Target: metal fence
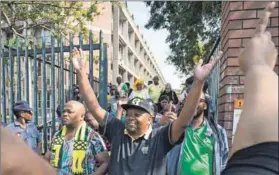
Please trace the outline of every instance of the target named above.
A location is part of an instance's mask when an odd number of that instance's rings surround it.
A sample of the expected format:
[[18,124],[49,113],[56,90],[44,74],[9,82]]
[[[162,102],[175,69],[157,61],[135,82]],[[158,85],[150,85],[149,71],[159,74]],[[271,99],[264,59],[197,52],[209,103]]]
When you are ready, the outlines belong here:
[[[15,102],[19,100],[26,100],[33,109],[33,119],[35,123],[42,132],[43,144],[43,153],[47,148],[47,144],[56,130],[55,124],[56,114],[56,108],[59,104],[63,108],[65,101],[72,98],[73,94],[73,85],[77,83],[76,73],[73,69],[73,65],[69,58],[71,57],[71,50],[75,47],[80,48],[88,55],[89,69],[89,78],[91,85],[99,96],[100,105],[105,108],[107,104],[107,44],[102,41],[102,31],[99,32],[99,43],[93,43],[93,34],[90,30],[88,39],[84,40],[81,32],[76,40],[76,36],[70,35],[66,38],[56,39],[53,37],[48,38],[48,43],[44,37],[40,42],[33,42],[32,46],[28,45],[27,39],[24,40],[17,38],[14,42],[10,41],[0,49],[1,53],[1,63],[0,67],[2,76],[1,77],[1,116],[2,122],[7,124],[15,120],[12,109]],[[99,80],[93,77],[93,68],[94,64],[93,51],[97,51],[99,58]]]
[[[220,63],[217,63],[216,67],[212,70],[211,74],[208,79],[209,84],[208,88],[208,92],[212,100],[212,104],[214,109],[215,109],[214,115],[214,119],[217,123],[218,117],[218,106],[219,88],[220,68]],[[210,60],[212,56],[217,56],[217,55],[220,50],[220,36],[215,43],[212,49],[207,58],[209,59],[205,60],[205,63],[208,63]]]

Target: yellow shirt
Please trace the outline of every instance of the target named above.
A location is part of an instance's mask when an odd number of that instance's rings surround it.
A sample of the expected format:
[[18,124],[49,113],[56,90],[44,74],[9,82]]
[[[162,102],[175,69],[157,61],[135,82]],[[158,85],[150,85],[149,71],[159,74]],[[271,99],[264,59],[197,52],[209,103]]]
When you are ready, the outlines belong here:
[[153,84],[148,87],[148,92],[150,97],[153,101],[154,103],[158,103],[158,100],[162,91],[163,91],[163,86],[159,85],[158,85]]

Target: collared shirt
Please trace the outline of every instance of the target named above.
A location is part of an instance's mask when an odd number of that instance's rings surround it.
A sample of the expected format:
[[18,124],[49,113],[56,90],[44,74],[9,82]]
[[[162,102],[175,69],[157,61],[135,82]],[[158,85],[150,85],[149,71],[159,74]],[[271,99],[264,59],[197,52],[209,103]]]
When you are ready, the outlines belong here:
[[[150,126],[146,133],[145,133],[140,136],[139,137],[139,138],[142,137],[146,140],[148,140],[149,137],[152,131],[152,126]],[[131,138],[132,142],[135,140],[137,140],[132,136],[130,135],[126,129],[124,130],[124,134],[129,136]]]
[[[90,175],[94,172],[95,172],[97,168],[97,164],[95,156],[99,153],[106,151],[106,147],[104,142],[100,135],[92,129],[90,127],[89,134],[88,144],[87,148],[85,158],[83,162],[83,166],[85,169],[85,175]],[[58,171],[59,175],[73,174],[72,173],[72,164],[73,160],[72,159],[73,155],[73,151],[74,137],[73,139],[65,141],[64,142],[62,150],[63,151],[61,155],[62,156],[61,167],[58,168]],[[53,136],[55,137],[58,133],[59,131]]]
[[201,127],[195,129],[191,127],[187,127],[187,133],[185,136],[183,147],[180,164],[181,168],[181,174],[184,175],[189,175],[187,174],[196,175],[212,175],[212,170],[213,148],[214,146],[213,137],[208,137],[206,134],[207,126],[204,121]]
[[31,149],[38,153],[40,153],[40,151],[38,148],[38,143],[40,143],[42,142],[41,137],[41,135],[34,123],[30,122],[29,121],[26,125],[26,128],[22,128],[19,122],[17,121],[15,121],[15,122],[8,125],[7,128],[11,131],[17,136],[21,138]]
[[[212,127],[206,119],[204,123],[208,126],[206,131],[206,135],[209,137],[213,137],[215,141],[214,143],[213,162],[213,167],[214,171],[213,175],[220,175],[222,171],[225,167],[227,163],[229,150],[227,136],[225,129],[223,128],[219,125],[217,125],[217,130],[218,134],[212,131],[214,130],[210,127]],[[180,150],[176,149],[171,150],[168,155],[167,160],[167,174],[170,175],[181,175],[181,166],[180,168],[181,154],[183,149],[182,145],[185,143],[185,139],[184,142],[180,145]],[[186,130],[185,129],[185,134],[187,134]]]
[[170,139],[171,129],[171,124],[166,126],[155,129],[150,128],[145,134],[140,137],[136,139],[132,139],[125,131],[125,127],[123,123],[119,120],[107,113],[105,117],[106,117],[106,122],[102,128],[101,126],[101,133],[104,133],[105,137],[110,141],[112,145],[111,156],[111,160],[109,170],[110,175],[149,175],[166,174],[166,156],[168,152],[173,146]]

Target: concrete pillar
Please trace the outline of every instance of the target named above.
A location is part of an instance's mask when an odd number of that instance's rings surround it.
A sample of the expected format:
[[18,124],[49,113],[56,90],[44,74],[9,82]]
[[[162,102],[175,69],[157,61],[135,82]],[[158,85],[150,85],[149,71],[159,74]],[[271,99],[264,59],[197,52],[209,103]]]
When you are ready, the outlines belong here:
[[123,34],[126,40],[128,41],[128,37],[129,39],[128,34],[129,36],[128,31],[128,20],[125,20],[123,23]]
[[129,64],[128,51],[128,46],[126,46],[128,45],[124,46],[123,51],[123,58],[122,58],[124,61],[124,63],[127,67],[127,65],[130,66]]
[[124,70],[123,75],[123,82],[128,82],[128,71],[126,70]]
[[[258,19],[264,8],[269,2],[265,1],[258,2],[246,1],[224,1],[222,2],[221,25],[221,49],[224,53],[220,63],[220,77],[219,98],[218,117],[220,126],[221,124],[227,131],[229,144],[231,147],[232,140],[232,136],[234,108],[234,100],[239,98],[243,98],[244,86],[244,76],[239,67],[238,58],[239,53],[241,48],[246,46],[249,40],[254,36],[255,32],[255,28],[258,22]],[[273,40],[278,50],[278,33],[279,29],[278,24],[279,19],[278,16],[279,9],[278,8],[278,1],[276,7],[271,15],[270,22],[269,26],[267,30],[270,31]],[[278,74],[278,61],[275,70]]]
[[131,65],[130,63],[132,71],[135,72],[136,70],[135,71],[135,66],[134,55],[130,55],[129,60],[130,58],[130,61]]
[[139,57],[140,57],[140,42],[138,40],[136,43],[136,52]]
[[116,79],[119,74],[119,64],[118,59],[119,61],[119,33],[118,35],[119,29],[119,7],[115,4],[113,4],[113,61],[112,59],[113,65],[113,73],[112,80],[113,84],[116,84]]
[[131,46],[135,49],[135,33],[133,32],[131,32],[130,37],[130,42]]
[[140,64],[138,60],[137,59],[135,66],[135,72],[138,77],[140,73]]

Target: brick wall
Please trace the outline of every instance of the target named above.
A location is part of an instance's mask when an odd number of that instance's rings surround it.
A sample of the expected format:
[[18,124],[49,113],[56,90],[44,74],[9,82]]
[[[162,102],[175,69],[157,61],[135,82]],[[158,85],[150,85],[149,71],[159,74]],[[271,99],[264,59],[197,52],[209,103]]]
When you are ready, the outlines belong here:
[[[258,21],[259,16],[261,15],[262,11],[268,2],[254,2],[238,1],[228,2],[222,1],[221,24],[221,48],[224,53],[223,59],[222,57],[221,61],[220,76],[219,99],[219,122],[227,131],[229,143],[231,147],[232,134],[233,122],[233,112],[234,108],[233,103],[235,99],[239,98],[243,98],[244,85],[244,78],[245,78],[239,68],[238,59],[239,52],[241,47],[245,47],[250,39],[255,33],[255,27]],[[268,27],[268,31],[270,31],[273,37],[272,38],[278,49],[278,42],[279,38],[278,34],[279,28],[278,23],[279,19],[278,11],[279,13],[278,2],[276,2],[276,8],[271,15],[270,22]],[[278,74],[278,60],[276,65],[275,70]]]

